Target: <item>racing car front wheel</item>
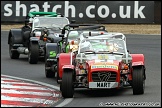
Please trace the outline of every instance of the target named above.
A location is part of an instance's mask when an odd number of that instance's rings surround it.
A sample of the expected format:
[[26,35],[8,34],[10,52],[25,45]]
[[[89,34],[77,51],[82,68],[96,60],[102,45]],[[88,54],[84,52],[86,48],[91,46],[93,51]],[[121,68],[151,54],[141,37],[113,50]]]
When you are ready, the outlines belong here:
[[132,77],[133,75],[132,80],[133,94],[133,95],[144,94],[145,83],[144,72],[144,67],[142,66],[135,66],[137,67],[133,67],[133,73]]
[[73,79],[73,74],[72,70],[64,70],[62,78],[62,80],[61,84],[60,89],[62,93],[62,96],[65,98],[72,98],[74,94],[74,90]]
[[17,51],[12,51],[13,47],[12,37],[10,38],[9,49],[9,54],[11,59],[18,59],[20,55]]
[[45,74],[47,79],[48,78],[54,78],[55,76],[55,72],[54,72],[50,69],[46,69],[48,66],[49,68],[49,66],[47,62],[47,58],[45,54]]
[[38,43],[32,43],[32,41],[29,45],[29,49],[28,60],[30,64],[37,64],[39,57],[39,47]]
[[59,81],[61,78],[59,76],[59,61],[57,59],[57,68],[56,75],[57,73],[56,80],[59,85]]

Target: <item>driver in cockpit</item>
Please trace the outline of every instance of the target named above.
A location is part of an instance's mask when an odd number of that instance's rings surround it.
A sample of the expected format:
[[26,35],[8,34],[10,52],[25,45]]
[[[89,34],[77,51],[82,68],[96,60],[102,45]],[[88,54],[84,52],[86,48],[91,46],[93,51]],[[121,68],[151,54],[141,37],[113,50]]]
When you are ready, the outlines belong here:
[[117,52],[118,51],[118,47],[120,47],[115,43],[109,43],[108,47],[108,51],[113,52]]
[[93,50],[91,43],[88,41],[84,41],[86,42],[81,43],[80,48],[80,52],[90,51]]

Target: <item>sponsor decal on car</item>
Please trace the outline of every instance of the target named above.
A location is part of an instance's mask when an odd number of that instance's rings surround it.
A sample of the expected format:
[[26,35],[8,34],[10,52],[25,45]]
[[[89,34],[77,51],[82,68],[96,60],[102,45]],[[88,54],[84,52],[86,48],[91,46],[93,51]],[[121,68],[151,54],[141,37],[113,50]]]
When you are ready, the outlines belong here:
[[93,65],[92,64],[91,69],[100,68],[112,68],[118,70],[118,66],[112,65]]
[[50,51],[50,57],[55,57],[56,56],[56,52],[54,51]]

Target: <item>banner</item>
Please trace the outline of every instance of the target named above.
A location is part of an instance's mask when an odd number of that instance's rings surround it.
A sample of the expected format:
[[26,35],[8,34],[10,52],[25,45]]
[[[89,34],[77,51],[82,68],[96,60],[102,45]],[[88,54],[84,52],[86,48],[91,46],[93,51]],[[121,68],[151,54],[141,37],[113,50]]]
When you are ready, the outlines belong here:
[[27,12],[37,11],[48,12],[57,12],[62,14],[71,20],[76,20],[77,23],[137,23],[153,23],[154,21],[154,1],[32,1],[1,1],[1,22],[24,22],[25,16],[29,13]]

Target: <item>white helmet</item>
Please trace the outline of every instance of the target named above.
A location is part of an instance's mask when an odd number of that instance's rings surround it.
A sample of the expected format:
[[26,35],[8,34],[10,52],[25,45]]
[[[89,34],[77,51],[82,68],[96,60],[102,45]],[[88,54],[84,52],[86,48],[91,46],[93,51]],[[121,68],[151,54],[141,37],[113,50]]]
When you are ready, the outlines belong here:
[[81,42],[80,49],[81,53],[82,52],[90,50],[92,50],[92,46],[90,42],[86,41],[82,43]]
[[76,39],[79,35],[78,31],[71,31],[68,36],[69,38],[73,38],[76,37]]

